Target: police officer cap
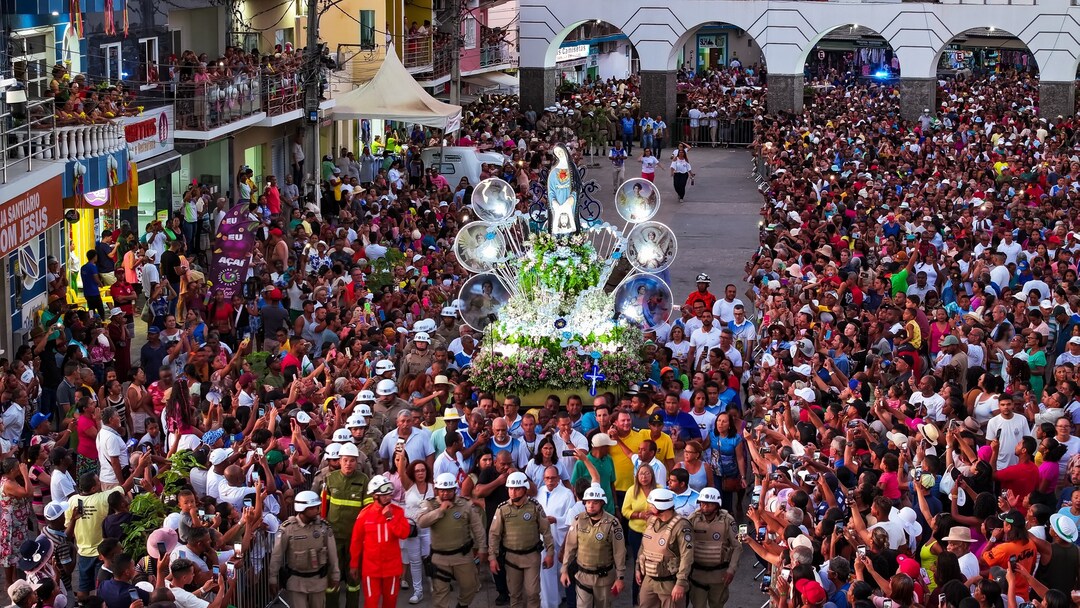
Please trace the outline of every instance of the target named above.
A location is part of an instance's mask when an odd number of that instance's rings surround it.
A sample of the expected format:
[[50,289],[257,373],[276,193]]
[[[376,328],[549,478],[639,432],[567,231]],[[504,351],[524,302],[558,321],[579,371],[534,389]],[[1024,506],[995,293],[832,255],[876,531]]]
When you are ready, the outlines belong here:
[[374,475],[368,483],[367,493],[370,495],[382,495],[391,494],[393,491],[393,487],[390,481],[382,475]]
[[413,325],[413,330],[417,332],[434,332],[437,326],[434,319],[429,319],[425,318],[418,321]]
[[457,317],[457,309],[451,306],[444,306],[441,311],[441,316],[446,317]]
[[[362,404],[365,403],[373,403],[376,399],[375,395],[372,391],[364,389],[360,391],[357,396],[356,401]],[[393,368],[393,364],[391,363],[391,369]],[[362,405],[359,409],[363,409]]]
[[605,491],[599,485],[592,485],[584,492],[582,500],[584,501],[595,500],[601,501],[606,504],[607,498]]
[[431,340],[430,336],[427,332],[421,331],[415,335],[414,340],[415,342],[419,343],[421,342],[430,344]]
[[397,393],[398,388],[395,381],[388,379],[383,379],[377,384],[376,393],[381,396],[388,396]]
[[340,458],[340,452],[342,445],[337,443],[332,443],[327,446],[324,455],[324,460],[335,460]]
[[367,427],[368,425],[364,416],[358,413],[355,413],[349,417],[346,422],[346,429],[363,428]]
[[348,457],[359,458],[359,451],[356,445],[352,443],[346,443],[341,445],[339,456],[343,458],[344,457]]
[[318,494],[312,491],[302,491],[296,495],[294,504],[296,512],[301,512],[309,508],[321,506],[321,500]]
[[352,439],[351,434],[347,428],[339,428],[334,431],[332,438],[333,442],[341,443],[350,442]]
[[707,487],[702,489],[698,497],[697,503],[709,502],[712,503],[721,504],[721,497],[719,492],[716,488]]
[[511,473],[507,478],[506,485],[507,488],[528,488],[529,484],[528,479],[525,473],[519,471]]
[[357,406],[355,410],[354,415],[365,418],[369,418],[373,416],[370,406],[364,403],[362,403]]
[[435,489],[440,490],[457,490],[457,480],[453,473],[440,473],[435,479],[434,484]]
[[672,491],[663,488],[659,488],[651,491],[648,496],[647,503],[662,511],[674,508],[674,495]]
[[384,359],[377,362],[375,366],[375,370],[377,375],[381,375],[385,373],[390,372],[396,371],[394,364],[389,359]]

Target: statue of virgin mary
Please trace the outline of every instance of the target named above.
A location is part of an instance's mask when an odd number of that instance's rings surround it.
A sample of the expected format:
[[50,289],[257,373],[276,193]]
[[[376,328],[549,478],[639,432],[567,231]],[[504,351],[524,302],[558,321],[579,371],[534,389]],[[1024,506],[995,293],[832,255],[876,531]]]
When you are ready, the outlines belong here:
[[572,235],[580,231],[580,221],[578,217],[577,200],[580,187],[580,179],[577,173],[575,164],[571,159],[568,151],[563,145],[558,145],[552,150],[556,160],[549,172],[547,180],[549,213],[548,218],[548,230],[555,237]]

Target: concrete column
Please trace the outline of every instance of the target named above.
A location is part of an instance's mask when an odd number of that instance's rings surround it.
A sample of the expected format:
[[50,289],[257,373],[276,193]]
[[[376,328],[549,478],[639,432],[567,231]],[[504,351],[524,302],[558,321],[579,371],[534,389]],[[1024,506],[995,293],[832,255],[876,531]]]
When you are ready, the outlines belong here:
[[771,114],[782,112],[790,112],[799,113],[803,110],[804,78],[802,73],[792,75],[768,73],[767,78],[767,111]]
[[903,119],[914,121],[919,119],[925,109],[929,109],[932,116],[936,109],[936,96],[937,80],[933,78],[900,78],[900,112]]
[[1039,115],[1052,123],[1057,116],[1069,117],[1075,115],[1076,111],[1075,105],[1076,101],[1076,82],[1058,82],[1040,81],[1039,90]]
[[677,81],[676,71],[665,70],[661,71],[643,70],[639,73],[641,85],[641,106],[643,112],[648,112],[653,119],[662,116],[665,122],[669,125],[669,129],[673,128],[676,115]]
[[518,69],[519,77],[520,103],[523,111],[530,107],[539,114],[542,113],[543,109],[554,104],[557,97],[557,73],[555,67],[547,68],[523,67]]

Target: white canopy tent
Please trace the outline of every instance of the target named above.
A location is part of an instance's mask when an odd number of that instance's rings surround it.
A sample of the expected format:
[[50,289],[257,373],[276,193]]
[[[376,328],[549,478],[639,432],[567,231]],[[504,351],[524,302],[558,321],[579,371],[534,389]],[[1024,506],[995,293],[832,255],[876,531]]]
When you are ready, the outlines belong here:
[[435,99],[421,87],[403,65],[391,46],[378,72],[373,79],[350,92],[336,98],[332,116],[335,120],[378,119],[415,123],[449,133],[460,129],[462,112],[461,106],[444,103]]

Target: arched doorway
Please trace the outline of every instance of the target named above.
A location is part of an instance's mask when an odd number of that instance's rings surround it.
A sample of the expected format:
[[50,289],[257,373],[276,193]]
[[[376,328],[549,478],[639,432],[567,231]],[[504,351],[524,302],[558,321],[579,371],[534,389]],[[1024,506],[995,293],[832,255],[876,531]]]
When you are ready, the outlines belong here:
[[1039,67],[1035,58],[1026,44],[1012,33],[995,26],[986,26],[967,30],[951,38],[939,52],[936,67],[939,76],[966,75],[980,76],[1009,71],[1017,71],[1036,77],[1039,73]]
[[617,81],[626,80],[637,74],[640,69],[640,58],[630,39],[619,27],[599,19],[577,22],[563,30],[552,42],[549,49],[550,58],[556,69],[556,76],[560,89],[564,90],[587,84],[611,79]]
[[881,84],[895,83],[900,77],[901,69],[899,57],[886,39],[876,31],[863,25],[854,23],[833,28],[821,35],[803,56],[803,73],[808,86],[839,86],[846,83]]

